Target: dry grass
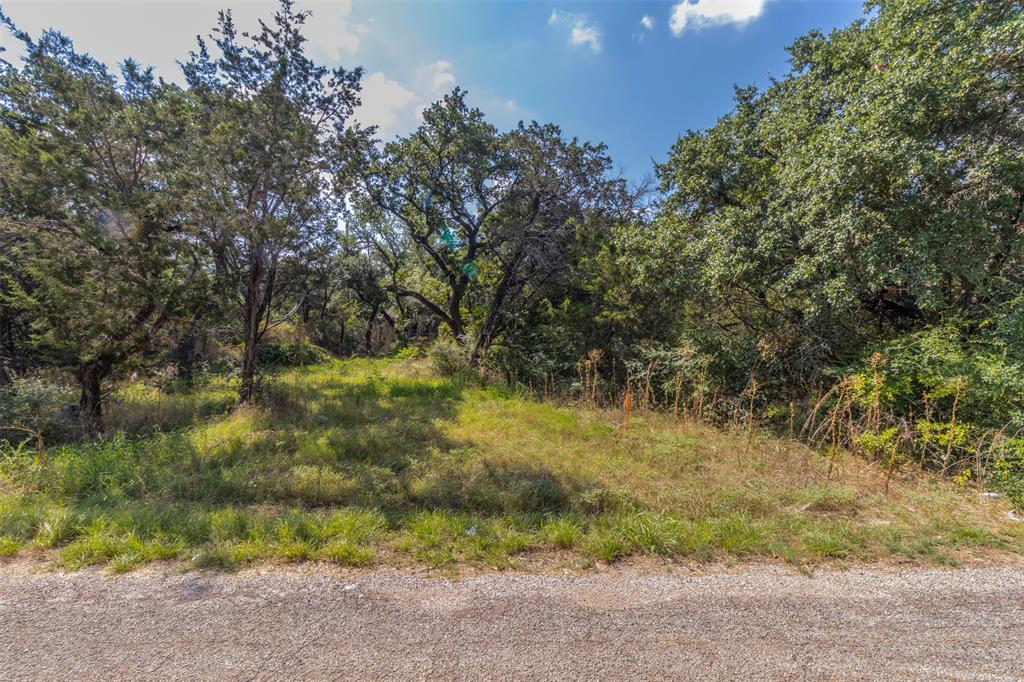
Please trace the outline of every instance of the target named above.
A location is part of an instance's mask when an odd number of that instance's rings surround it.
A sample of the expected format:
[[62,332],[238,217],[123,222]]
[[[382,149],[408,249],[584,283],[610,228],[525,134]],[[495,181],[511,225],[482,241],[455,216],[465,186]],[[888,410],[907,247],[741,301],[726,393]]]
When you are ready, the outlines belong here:
[[359,360],[306,367],[277,373],[261,406],[222,413],[227,384],[188,396],[165,396],[137,386],[120,394],[121,424],[140,424],[143,435],[115,437],[103,443],[51,448],[44,464],[26,452],[10,451],[0,462],[0,553],[38,552],[69,568],[102,562],[119,571],[153,560],[173,558],[204,566],[233,566],[259,560],[326,560],[347,565],[424,563],[444,567],[477,564],[527,568],[559,555],[577,567],[642,554],[692,562],[765,558],[806,566],[822,562],[906,560],[947,563],[1024,552],[1024,527],[1007,519],[1001,503],[978,500],[977,495],[921,472],[900,472],[887,491],[885,468],[841,453],[833,461],[796,444],[744,432],[724,432],[667,415],[635,410],[627,425],[619,412],[552,405],[511,391],[436,378],[418,361]]

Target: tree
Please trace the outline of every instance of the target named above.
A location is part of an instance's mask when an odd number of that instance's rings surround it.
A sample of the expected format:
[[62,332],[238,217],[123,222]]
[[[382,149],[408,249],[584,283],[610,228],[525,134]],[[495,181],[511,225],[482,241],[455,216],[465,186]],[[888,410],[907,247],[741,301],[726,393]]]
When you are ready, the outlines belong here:
[[801,231],[806,249],[796,264],[796,273],[821,272],[816,288],[829,292],[823,298],[833,305],[855,305],[890,325],[905,329],[949,315],[983,317],[988,306],[1020,288],[1024,271],[1024,240],[1019,239],[1024,201],[1024,115],[1019,104],[1024,93],[1024,55],[1020,49],[1023,26],[1021,3],[988,1],[964,4],[955,0],[892,0],[876,4],[877,15],[826,37],[811,33],[792,47],[795,75],[785,84],[785,105],[770,124],[775,146],[801,139],[803,144],[790,147],[779,169],[780,186],[779,207]]
[[185,127],[184,100],[178,88],[154,80],[152,73],[127,59],[116,76],[92,58],[76,52],[69,38],[48,30],[36,41],[6,22],[27,49],[22,70],[8,69],[0,77],[0,128],[6,196],[3,204],[2,227],[6,261],[15,267],[4,276],[4,305],[29,315],[32,343],[46,361],[72,369],[81,389],[79,412],[86,435],[103,431],[103,383],[116,367],[149,347],[163,326],[176,314],[180,295],[197,269],[174,198],[173,180],[178,159],[173,151]]
[[657,225],[636,256],[652,258],[645,272],[690,299],[684,332],[720,356],[731,356],[737,381],[745,382],[750,372],[772,373],[779,382],[813,381],[822,368],[852,362],[873,339],[910,331],[957,316],[975,328],[1019,291],[1024,264],[1021,216],[1024,203],[1021,30],[1021,3],[944,0],[890,0],[873,5],[874,15],[827,35],[812,32],[792,45],[793,72],[764,91],[738,89],[735,108],[710,129],[682,136],[658,172],[667,197]]
[[[423,123],[413,134],[373,150],[355,170],[359,191],[352,199],[360,222],[390,241],[377,247],[382,254],[396,254],[395,241],[409,243],[416,267],[395,270],[385,288],[400,299],[414,299],[440,320],[460,344],[466,343],[471,324],[476,327],[470,355],[474,364],[502,330],[508,310],[518,298],[529,295],[566,269],[565,252],[574,238],[576,225],[593,214],[618,212],[628,204],[623,181],[608,177],[611,164],[603,146],[564,140],[557,126],[533,124],[502,134],[484,120],[482,112],[465,104],[465,93],[458,89],[424,111]],[[400,241],[391,236],[396,226],[403,233]]]
[[[0,386],[4,386],[11,379],[16,366],[20,348],[23,344],[19,343],[19,332],[25,337],[25,325],[13,308],[6,302],[10,294],[7,278],[15,277],[19,274],[12,260],[14,250],[19,241],[15,235],[8,233],[0,236],[0,264],[2,271],[8,273],[6,278],[0,278]],[[9,178],[13,177],[16,167],[13,160],[7,152],[6,138],[14,133],[5,127],[0,134],[4,137],[0,139],[0,216],[6,216],[16,209],[9,202],[11,193],[8,187]],[[1,56],[6,50],[0,45],[0,75],[8,75],[12,70],[13,66]],[[10,101],[1,101],[0,105],[5,109],[10,109]]]
[[361,70],[330,69],[316,64],[306,56],[301,28],[310,13],[296,11],[291,0],[283,0],[270,25],[261,21],[258,33],[238,33],[229,11],[221,13],[212,37],[221,55],[214,59],[203,40],[184,67],[187,82],[201,104],[201,133],[195,141],[193,150],[199,193],[192,210],[213,253],[236,319],[234,330],[243,343],[240,395],[242,402],[253,400],[257,347],[267,331],[297,311],[301,305],[285,295],[298,281],[284,276],[287,261],[302,261],[304,252],[331,239],[336,226],[337,202],[329,180],[337,174],[340,150],[359,143],[360,134],[348,122],[357,104]]

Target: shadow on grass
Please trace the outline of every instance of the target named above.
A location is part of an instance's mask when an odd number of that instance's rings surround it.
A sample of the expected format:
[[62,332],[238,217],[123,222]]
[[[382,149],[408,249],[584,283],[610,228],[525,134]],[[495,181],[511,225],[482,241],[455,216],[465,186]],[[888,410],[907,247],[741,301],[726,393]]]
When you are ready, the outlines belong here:
[[313,382],[280,380],[267,395],[268,427],[279,445],[284,434],[292,437],[287,457],[272,457],[277,483],[261,490],[257,498],[294,501],[308,507],[352,505],[377,509],[389,514],[439,510],[495,515],[511,513],[543,514],[570,510],[575,494],[590,487],[540,465],[491,457],[475,448],[471,442],[455,440],[445,433],[445,423],[455,420],[468,387],[456,381],[372,376],[358,382],[337,374]]
[[[300,560],[319,558],[349,565],[368,563],[383,540],[418,560],[441,566],[462,556],[504,566],[510,556],[542,541],[552,514],[573,515],[576,500],[594,488],[538,465],[498,458],[446,435],[445,424],[457,418],[467,387],[455,381],[401,377],[357,376],[329,367],[282,373],[269,388],[261,404],[169,432],[132,437],[121,434],[104,441],[54,448],[44,465],[25,458],[3,460],[0,478],[13,493],[0,496],[0,554],[28,546],[59,548],[59,565],[72,568],[102,562],[119,571],[154,559],[189,557],[196,565],[229,567],[261,558]],[[576,521],[564,521],[557,532],[563,543],[576,532]]]
[[237,402],[237,395],[233,387],[224,386],[214,390],[204,390],[191,393],[179,393],[167,394],[155,392],[144,396],[127,399],[117,396],[112,401],[106,421],[107,430],[112,433],[123,433],[135,436],[147,436],[160,432],[167,432],[190,427],[206,420],[226,416]]
[[[855,514],[811,514],[806,510],[837,510],[831,488],[799,501],[803,513],[760,507],[718,494],[705,509],[654,510],[636,498],[637,491],[606,488],[560,466],[561,448],[548,448],[543,458],[493,443],[496,425],[518,413],[519,427],[548,440],[570,437],[577,425],[563,413],[535,415],[535,406],[509,403],[514,397],[442,379],[383,375],[367,362],[292,370],[276,376],[261,404],[203,420],[201,411],[190,426],[140,437],[118,435],[102,442],[51,448],[44,464],[30,455],[0,457],[0,557],[32,547],[55,549],[61,566],[71,568],[104,562],[117,571],[162,558],[186,559],[196,566],[229,568],[262,559],[293,561],[320,559],[346,565],[373,564],[379,553],[442,567],[467,559],[503,567],[528,550],[573,550],[583,557],[611,561],[637,552],[708,560],[718,556],[771,556],[799,564],[808,561],[896,555],[940,560],[949,548],[969,546],[1004,548],[1023,541],[960,522],[949,527],[925,524],[920,532],[900,526],[858,524]],[[492,430],[475,444],[466,423]],[[598,439],[594,447],[610,447],[610,440]]]

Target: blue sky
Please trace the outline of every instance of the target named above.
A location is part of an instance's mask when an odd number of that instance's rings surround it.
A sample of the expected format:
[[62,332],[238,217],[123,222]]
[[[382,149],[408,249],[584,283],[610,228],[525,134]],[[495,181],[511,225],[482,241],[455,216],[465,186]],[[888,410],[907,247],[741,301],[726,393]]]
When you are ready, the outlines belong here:
[[[660,162],[680,133],[709,126],[731,107],[733,84],[766,84],[770,75],[781,76],[788,70],[786,46],[808,30],[842,27],[863,14],[860,0],[684,0],[680,2],[494,2],[366,2],[337,0],[298,3],[314,12],[308,31],[313,52],[323,61],[366,68],[361,120],[379,125],[385,137],[412,130],[423,107],[457,84],[470,92],[470,102],[483,109],[495,125],[505,128],[524,118],[559,124],[567,135],[607,143],[613,159],[627,177],[636,180],[653,171],[652,159]],[[0,0],[5,12],[31,34],[51,25],[72,36],[78,47],[109,63],[129,55],[154,66],[166,79],[181,79],[173,61],[193,45],[196,34],[209,32],[219,8],[232,7],[242,29],[273,10],[273,2],[231,0],[174,2],[155,0],[88,1]]]

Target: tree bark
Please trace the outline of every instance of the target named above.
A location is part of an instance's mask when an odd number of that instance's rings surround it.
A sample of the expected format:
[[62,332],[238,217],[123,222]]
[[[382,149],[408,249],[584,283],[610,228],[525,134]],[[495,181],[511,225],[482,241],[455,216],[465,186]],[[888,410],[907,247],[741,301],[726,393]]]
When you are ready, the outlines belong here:
[[102,381],[109,373],[110,369],[102,363],[90,363],[80,367],[77,376],[81,389],[79,404],[79,415],[83,436],[89,438],[101,435],[104,430],[104,424],[102,406]]
[[[463,340],[464,330],[460,307],[463,292],[456,298],[454,294],[449,297],[448,305],[449,313],[417,291],[406,289],[389,284],[384,290],[394,293],[396,298],[405,297],[413,298],[423,304],[434,317],[448,326],[456,340],[461,344]],[[451,315],[454,310],[454,317]]]
[[372,350],[372,339],[373,325],[378,313],[379,308],[379,304],[373,304],[370,315],[369,315],[364,337],[364,351],[368,356]]
[[247,337],[244,345],[242,366],[241,371],[241,382],[239,390],[240,403],[249,404],[255,397],[255,360],[256,342],[251,340]]
[[197,339],[194,333],[188,333],[179,342],[176,351],[176,373],[177,377],[185,386],[190,387],[194,385],[194,369]]
[[196,330],[204,316],[204,311],[199,311],[194,314],[187,330],[179,340],[175,352],[175,365],[177,378],[190,388],[194,382],[194,368],[197,344],[198,340]]
[[240,402],[244,404],[250,403],[255,398],[255,365],[256,347],[259,340],[259,329],[261,317],[260,304],[260,283],[262,270],[259,257],[252,257],[249,272],[249,284],[245,298],[243,337],[243,355],[241,371],[241,383],[239,389]]
[[461,313],[461,302],[465,296],[468,285],[468,279],[463,276],[453,288],[449,297],[448,309],[449,326],[456,341],[460,345],[464,344],[465,336],[465,328]]
[[16,358],[16,350],[14,324],[12,317],[6,313],[4,308],[0,305],[0,387],[10,383],[13,377]]
[[500,312],[505,299],[512,287],[512,280],[520,261],[518,255],[505,270],[491,299],[487,314],[477,337],[470,359],[470,365],[474,367],[478,364],[483,352],[487,350],[492,343]]

